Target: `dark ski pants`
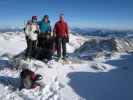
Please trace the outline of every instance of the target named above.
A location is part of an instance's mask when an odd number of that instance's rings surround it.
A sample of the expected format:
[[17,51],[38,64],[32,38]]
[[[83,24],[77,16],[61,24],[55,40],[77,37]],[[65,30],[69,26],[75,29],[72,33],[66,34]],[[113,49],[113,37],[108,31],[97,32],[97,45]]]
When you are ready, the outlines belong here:
[[46,38],[45,34],[47,33],[40,33],[38,36],[38,42],[37,47],[45,48],[44,47],[44,43]]
[[57,54],[57,55],[60,59],[61,55],[62,53],[63,58],[66,58],[66,39],[65,38],[57,37],[56,40]]
[[33,41],[29,39],[28,42],[28,44],[26,52],[26,57],[32,58],[34,54],[35,48],[36,50],[36,45],[37,41]]
[[47,61],[52,60],[52,56],[53,54],[52,50],[47,49],[43,49],[44,59],[45,59],[49,60]]
[[25,36],[27,46],[25,56],[29,55],[28,54],[29,42],[30,41],[27,35],[26,38]]
[[47,61],[52,60],[53,52],[52,50],[45,48],[38,48],[37,53],[37,54],[36,58],[40,60],[46,59],[49,60]]
[[42,37],[38,37],[38,42],[37,47],[39,47],[43,48],[44,38]]

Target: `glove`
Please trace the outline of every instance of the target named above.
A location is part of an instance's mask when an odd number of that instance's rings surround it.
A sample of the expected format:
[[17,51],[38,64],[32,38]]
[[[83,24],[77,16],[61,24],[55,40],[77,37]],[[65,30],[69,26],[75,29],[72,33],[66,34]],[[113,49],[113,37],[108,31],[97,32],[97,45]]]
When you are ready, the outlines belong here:
[[37,74],[36,79],[36,81],[42,80],[43,79],[42,75]]
[[39,34],[39,31],[38,31],[33,32]]
[[68,43],[69,43],[69,36],[67,36],[69,35],[65,36],[65,42]]

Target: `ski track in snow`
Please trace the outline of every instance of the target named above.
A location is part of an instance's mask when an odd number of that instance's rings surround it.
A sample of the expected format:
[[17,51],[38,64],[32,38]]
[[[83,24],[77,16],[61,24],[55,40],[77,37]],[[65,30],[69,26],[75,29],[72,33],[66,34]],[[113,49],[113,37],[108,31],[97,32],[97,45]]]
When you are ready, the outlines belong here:
[[[19,35],[17,35],[1,34],[0,41],[0,56],[1,54],[0,61],[0,100],[133,100],[133,97],[131,93],[133,93],[133,88],[131,88],[133,82],[131,77],[133,68],[131,68],[133,58],[132,55],[124,55],[120,56],[120,54],[115,56],[115,57],[107,60],[105,59],[97,59],[93,61],[86,61],[78,63],[68,64],[63,64],[56,62],[53,63],[50,68],[44,63],[40,61],[36,60],[32,60],[29,62],[22,60],[21,61],[21,66],[27,66],[32,70],[40,74],[44,77],[42,81],[43,82],[43,86],[41,88],[37,88],[28,90],[24,89],[20,91],[18,89],[20,84],[19,75],[21,70],[13,70],[9,58],[16,54],[20,53],[24,50],[26,46],[23,34]],[[76,49],[82,45],[84,40],[83,37],[75,36],[71,35],[70,45],[69,43],[68,46],[68,51],[71,53]],[[124,64],[128,61],[130,61],[126,64]],[[74,41],[75,39],[79,42]]]

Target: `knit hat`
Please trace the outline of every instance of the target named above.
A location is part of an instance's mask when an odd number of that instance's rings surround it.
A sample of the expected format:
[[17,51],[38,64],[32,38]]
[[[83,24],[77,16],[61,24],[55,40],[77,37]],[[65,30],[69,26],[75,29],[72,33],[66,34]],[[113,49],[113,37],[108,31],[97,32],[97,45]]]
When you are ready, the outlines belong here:
[[37,16],[32,16],[32,19],[37,20]]

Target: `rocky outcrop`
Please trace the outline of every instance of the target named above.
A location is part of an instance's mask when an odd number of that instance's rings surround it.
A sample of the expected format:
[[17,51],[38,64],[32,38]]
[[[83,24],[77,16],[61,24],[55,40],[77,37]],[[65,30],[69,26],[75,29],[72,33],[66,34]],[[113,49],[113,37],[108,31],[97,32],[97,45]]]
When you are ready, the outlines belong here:
[[81,47],[75,50],[76,55],[77,55],[82,58],[86,59],[90,59],[102,57],[109,57],[115,53],[116,52],[122,53],[125,52],[123,53],[128,52],[133,52],[133,38],[128,39],[130,38],[101,38],[103,39],[99,38],[92,38],[90,39],[84,43]]

